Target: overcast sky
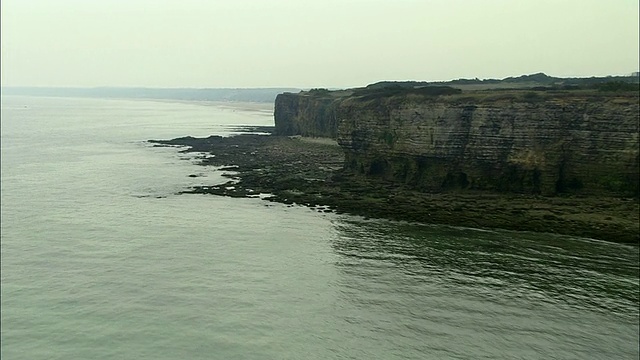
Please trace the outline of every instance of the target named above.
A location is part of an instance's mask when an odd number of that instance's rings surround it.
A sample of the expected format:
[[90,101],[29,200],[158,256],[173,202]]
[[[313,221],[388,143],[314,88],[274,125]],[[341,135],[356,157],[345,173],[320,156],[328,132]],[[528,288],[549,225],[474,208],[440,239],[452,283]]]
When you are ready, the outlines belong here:
[[101,0],[1,0],[2,86],[131,86],[164,87],[343,87],[360,86],[382,80],[447,80],[459,78],[500,78],[542,72],[555,76],[596,76],[626,74],[639,70],[639,0]]

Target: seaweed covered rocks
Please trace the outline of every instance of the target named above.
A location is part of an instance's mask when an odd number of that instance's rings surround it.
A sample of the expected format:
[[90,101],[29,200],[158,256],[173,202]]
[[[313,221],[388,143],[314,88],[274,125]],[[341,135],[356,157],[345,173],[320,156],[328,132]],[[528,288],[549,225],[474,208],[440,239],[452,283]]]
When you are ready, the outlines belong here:
[[345,157],[343,149],[332,139],[252,134],[248,133],[230,137],[211,136],[207,138],[184,137],[171,140],[151,140],[157,146],[185,146],[184,152],[204,152],[200,165],[216,166],[229,179],[226,183],[194,187],[181,193],[206,194],[235,197],[261,197],[266,200],[307,206],[322,211],[332,211],[369,217],[483,228],[497,228],[525,231],[550,232],[634,244],[639,243],[639,208],[637,199],[614,197],[543,196],[461,190],[430,192],[421,191],[400,182],[365,176],[344,167]]

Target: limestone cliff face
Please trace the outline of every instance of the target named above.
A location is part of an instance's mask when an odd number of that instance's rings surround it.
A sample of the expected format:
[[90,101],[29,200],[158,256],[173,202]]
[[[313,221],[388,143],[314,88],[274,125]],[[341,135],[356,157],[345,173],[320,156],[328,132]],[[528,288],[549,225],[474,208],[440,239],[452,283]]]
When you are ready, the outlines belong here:
[[570,92],[555,94],[523,92],[515,95],[509,93],[441,96],[424,96],[412,94],[372,97],[347,96],[325,102],[307,96],[289,95],[276,102],[276,127],[283,134],[334,136],[346,152],[346,167],[369,176],[379,176],[425,190],[460,188],[515,192],[551,194],[570,192],[589,194],[609,193],[638,195],[639,169],[638,150],[640,109],[638,93],[607,94]]
[[276,133],[280,135],[297,135],[317,137],[325,137],[336,138],[337,134],[336,117],[335,111],[337,103],[333,97],[315,96],[303,93],[298,94],[288,93],[283,93],[276,96],[274,112]]

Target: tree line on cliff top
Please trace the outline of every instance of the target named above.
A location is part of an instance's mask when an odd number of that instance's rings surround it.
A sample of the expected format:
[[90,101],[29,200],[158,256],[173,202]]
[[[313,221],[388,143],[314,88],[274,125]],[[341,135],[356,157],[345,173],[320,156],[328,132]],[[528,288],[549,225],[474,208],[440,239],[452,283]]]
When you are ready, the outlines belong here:
[[640,77],[637,73],[629,76],[614,76],[579,78],[562,78],[549,76],[543,73],[535,73],[537,74],[524,75],[516,77],[510,77],[503,79],[458,79],[449,81],[437,82],[415,81],[382,81],[367,85],[365,89],[371,90],[397,88],[413,88],[434,87],[438,86],[443,87],[448,86],[453,87],[465,85],[483,85],[487,86],[496,85],[501,85],[504,90],[505,86],[524,87],[534,90],[565,90],[594,89],[602,91],[639,91]]
[[[491,90],[496,89],[503,90],[527,90],[531,91],[568,90],[593,90],[606,92],[631,91],[640,91],[640,77],[636,74],[629,76],[616,76],[581,78],[564,78],[552,77],[542,73],[526,75],[516,77],[510,77],[503,79],[460,79],[443,82],[409,81],[382,81],[367,85],[366,87],[349,90],[350,95],[356,96],[364,100],[379,97],[388,97],[403,94],[412,94],[429,96],[452,95],[462,93],[461,88],[471,85],[481,85],[478,89]],[[322,97],[330,96],[336,93],[324,88],[315,88],[308,91],[309,95]]]

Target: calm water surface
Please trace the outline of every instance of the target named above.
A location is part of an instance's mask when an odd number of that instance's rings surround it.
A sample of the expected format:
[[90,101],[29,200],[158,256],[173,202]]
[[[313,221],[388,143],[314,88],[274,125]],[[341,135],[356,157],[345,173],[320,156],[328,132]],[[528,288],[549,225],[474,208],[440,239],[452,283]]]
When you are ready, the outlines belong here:
[[639,355],[639,289],[638,248],[552,235],[479,230],[378,221],[329,214],[252,199],[235,199],[196,195],[174,195],[189,186],[224,181],[214,169],[195,166],[195,159],[172,148],[153,148],[144,139],[231,133],[229,125],[272,125],[271,111],[250,111],[206,104],[116,100],[2,97],[1,268],[1,354],[4,359],[526,359],[637,359]]

